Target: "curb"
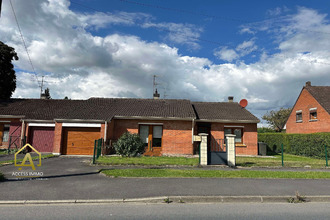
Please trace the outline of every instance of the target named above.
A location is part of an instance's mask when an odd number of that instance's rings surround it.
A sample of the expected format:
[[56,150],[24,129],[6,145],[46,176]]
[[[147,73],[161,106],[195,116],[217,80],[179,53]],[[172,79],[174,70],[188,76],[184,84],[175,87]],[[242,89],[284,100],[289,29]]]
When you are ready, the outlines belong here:
[[[16,200],[0,201],[0,205],[20,205],[43,204],[89,204],[98,203],[109,204],[132,203],[144,203],[142,204],[161,203],[165,204],[168,203],[218,203],[289,203],[290,198],[291,199],[295,197],[291,196],[170,196],[168,197],[165,196],[161,197],[136,198],[124,199],[96,199],[86,200],[82,199],[72,200]],[[321,202],[330,203],[330,196],[306,196],[306,202]]]

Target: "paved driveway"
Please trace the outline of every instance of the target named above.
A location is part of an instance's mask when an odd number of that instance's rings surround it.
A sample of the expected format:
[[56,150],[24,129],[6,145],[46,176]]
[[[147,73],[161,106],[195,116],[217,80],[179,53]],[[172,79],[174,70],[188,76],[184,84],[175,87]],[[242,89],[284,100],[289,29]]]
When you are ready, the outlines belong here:
[[91,158],[79,158],[57,157],[43,160],[41,167],[36,167],[36,171],[43,172],[44,176],[38,179],[18,179],[12,176],[12,172],[17,171],[17,167],[10,165],[0,167],[0,171],[9,179],[4,182],[0,182],[0,200],[52,200],[75,199],[112,199],[135,198],[163,196],[209,196],[213,195],[232,196],[267,195],[274,196],[293,195],[297,189],[302,195],[330,195],[330,180],[266,179],[241,179],[219,178],[108,178],[97,171],[102,167],[91,166],[85,161]]

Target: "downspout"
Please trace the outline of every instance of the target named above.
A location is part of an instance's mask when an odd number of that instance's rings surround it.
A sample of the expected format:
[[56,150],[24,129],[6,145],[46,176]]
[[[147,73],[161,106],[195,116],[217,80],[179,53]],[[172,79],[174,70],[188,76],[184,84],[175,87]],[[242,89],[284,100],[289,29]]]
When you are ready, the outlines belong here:
[[195,119],[192,119],[192,145],[194,142],[194,131]]
[[105,121],[105,126],[104,137],[104,141],[106,141],[107,137],[107,121]]
[[[21,137],[21,141],[20,145],[22,145],[23,138],[25,137],[25,122],[26,121],[22,120],[22,124]],[[22,147],[24,146],[19,146]]]

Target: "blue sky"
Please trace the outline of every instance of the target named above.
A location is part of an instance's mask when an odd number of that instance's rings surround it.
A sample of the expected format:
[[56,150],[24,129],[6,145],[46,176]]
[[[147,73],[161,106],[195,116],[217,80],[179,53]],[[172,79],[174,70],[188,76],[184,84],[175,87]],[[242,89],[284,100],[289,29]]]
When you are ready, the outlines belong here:
[[15,48],[20,58],[15,64],[17,76],[17,89],[12,97],[31,98],[38,98],[40,94],[40,82],[44,75],[44,88],[49,87],[52,98],[86,99],[90,97],[117,97],[152,98],[152,76],[157,74],[158,90],[163,98],[188,99],[195,101],[226,101],[228,96],[234,96],[237,102],[245,97],[249,102],[248,109],[259,118],[268,111],[292,106],[306,81],[311,81],[313,85],[330,85],[330,34],[329,1],[284,1],[206,0],[202,1],[118,0],[43,0],[35,1],[11,0],[34,68],[33,70],[21,39],[9,1],[3,1],[2,14],[0,20],[0,40]]

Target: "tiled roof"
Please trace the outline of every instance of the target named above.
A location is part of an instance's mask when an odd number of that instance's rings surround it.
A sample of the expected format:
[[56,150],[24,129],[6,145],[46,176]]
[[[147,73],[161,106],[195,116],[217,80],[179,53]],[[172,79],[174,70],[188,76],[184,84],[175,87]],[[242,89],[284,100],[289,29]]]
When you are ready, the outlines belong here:
[[306,86],[303,88],[306,88],[309,93],[313,96],[324,109],[330,114],[330,86]]
[[158,100],[150,99],[116,98],[90,98],[80,105],[81,110],[70,112],[69,117],[73,118],[96,119],[108,120],[115,116],[120,117],[150,117],[173,118],[188,118],[192,119],[195,118],[194,111],[189,100],[174,100],[168,99],[164,100],[160,99]]
[[158,118],[194,119],[216,120],[237,121],[237,120],[259,122],[257,118],[248,111],[240,106],[236,103],[230,103],[192,102],[189,100],[157,99],[159,100],[149,99],[117,98],[91,98],[87,100],[59,100],[53,99],[49,100],[37,99],[20,99],[0,100],[0,115],[9,115],[24,116],[25,119],[37,120],[70,119],[95,120],[110,120],[114,117],[135,117]]
[[85,101],[81,100],[60,100],[52,99],[48,100],[42,99],[11,99],[9,100],[0,100],[0,115],[6,115],[25,116],[24,118],[28,119],[41,120],[52,120],[55,118],[65,118],[69,111],[73,111],[78,108],[81,103]]
[[209,120],[232,121],[252,121],[258,124],[259,120],[259,119],[252,114],[247,110],[246,109],[241,107],[238,103],[234,102],[192,102],[193,105],[195,109],[197,116],[198,119],[205,120]]

